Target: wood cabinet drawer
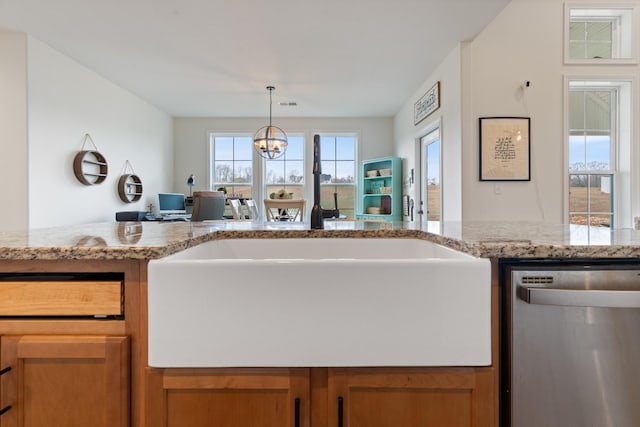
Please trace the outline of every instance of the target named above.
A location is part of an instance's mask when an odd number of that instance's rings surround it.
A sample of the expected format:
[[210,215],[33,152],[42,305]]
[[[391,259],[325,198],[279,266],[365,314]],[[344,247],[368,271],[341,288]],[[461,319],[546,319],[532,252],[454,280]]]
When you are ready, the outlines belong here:
[[120,316],[124,314],[123,307],[123,290],[122,281],[117,280],[109,281],[100,280],[48,281],[17,281],[0,281],[0,316]]

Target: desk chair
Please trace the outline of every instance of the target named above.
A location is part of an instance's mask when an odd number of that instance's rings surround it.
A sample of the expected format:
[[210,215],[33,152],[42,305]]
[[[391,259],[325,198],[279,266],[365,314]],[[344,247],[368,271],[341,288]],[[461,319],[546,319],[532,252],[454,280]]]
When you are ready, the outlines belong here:
[[219,191],[202,191],[200,192],[194,192],[193,195],[194,199],[193,204],[193,209],[191,217],[191,221],[216,220],[223,219],[225,204],[225,197],[223,192]]
[[304,213],[306,205],[306,199],[265,199],[264,202],[266,218],[267,221],[298,221],[302,222],[304,218]]
[[244,219],[244,215],[242,211],[242,206],[240,200],[236,199],[228,199],[228,204],[229,206],[234,220],[242,220]]

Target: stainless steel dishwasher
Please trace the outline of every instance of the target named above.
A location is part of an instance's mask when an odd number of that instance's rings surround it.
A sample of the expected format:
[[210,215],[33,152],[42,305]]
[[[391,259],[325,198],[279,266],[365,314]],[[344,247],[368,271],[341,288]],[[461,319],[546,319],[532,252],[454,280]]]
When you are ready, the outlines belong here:
[[640,264],[617,262],[599,262],[507,265],[503,270],[502,319],[501,426],[522,427],[640,427]]

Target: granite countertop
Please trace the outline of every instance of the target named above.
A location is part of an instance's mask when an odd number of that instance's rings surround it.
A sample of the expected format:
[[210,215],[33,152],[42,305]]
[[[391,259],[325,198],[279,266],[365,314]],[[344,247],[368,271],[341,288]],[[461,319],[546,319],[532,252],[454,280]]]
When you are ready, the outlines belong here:
[[422,230],[405,224],[347,221],[325,221],[325,230],[309,230],[309,223],[270,223],[243,221],[216,221],[212,222],[112,222],[38,229],[21,232],[0,232],[0,260],[46,260],[69,259],[114,260],[160,258],[210,240],[234,238],[309,238],[328,237],[421,238],[479,257],[492,258],[640,258],[640,232],[629,229],[614,230],[527,222],[477,222],[430,224]]

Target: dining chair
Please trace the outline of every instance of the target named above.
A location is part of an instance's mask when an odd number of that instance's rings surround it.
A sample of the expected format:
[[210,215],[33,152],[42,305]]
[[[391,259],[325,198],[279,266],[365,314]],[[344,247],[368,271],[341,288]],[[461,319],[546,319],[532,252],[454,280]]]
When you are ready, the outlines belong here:
[[265,199],[264,201],[266,220],[269,221],[298,221],[303,222],[306,204],[306,199]]
[[230,208],[232,215],[233,219],[238,220],[242,220],[244,219],[244,215],[242,211],[241,203],[239,199],[228,199],[228,204]]
[[193,209],[191,219],[192,221],[219,220],[223,218],[225,203],[225,197],[223,192],[219,191],[198,191],[193,193],[194,200],[193,205]]
[[256,203],[253,199],[246,199],[245,201],[245,205],[247,209],[248,215],[250,220],[255,220],[259,218],[259,214]]

